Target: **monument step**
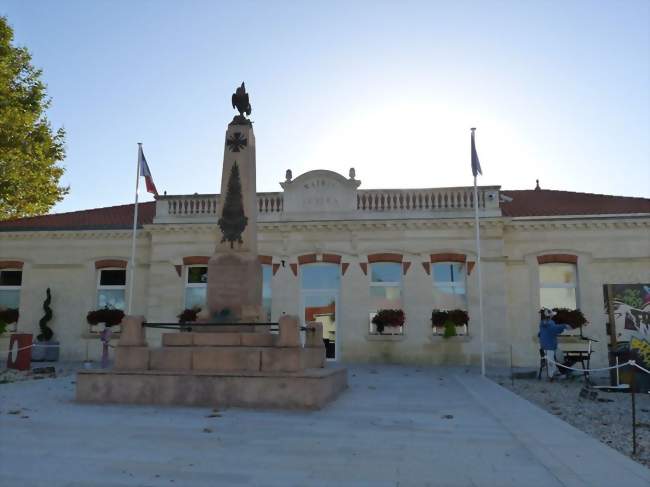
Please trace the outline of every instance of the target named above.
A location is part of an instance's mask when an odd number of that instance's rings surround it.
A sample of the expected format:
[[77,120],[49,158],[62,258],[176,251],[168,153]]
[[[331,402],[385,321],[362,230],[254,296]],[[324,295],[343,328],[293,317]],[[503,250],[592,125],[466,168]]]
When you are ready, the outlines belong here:
[[139,347],[130,347],[134,357],[127,356],[130,350],[119,350],[122,355],[119,370],[151,370],[166,371],[177,370],[218,371],[223,372],[240,371],[293,372],[313,368],[321,368],[325,366],[325,351],[323,347],[304,348],[296,347],[215,346],[193,346],[184,347],[178,346],[157,348],[149,350]]
[[277,335],[273,335],[269,333],[241,332],[224,332],[171,333],[165,333],[162,337],[162,345],[166,347],[197,346],[259,346],[268,347],[273,346],[277,339]]
[[125,371],[103,370],[80,370],[77,377],[76,400],[82,402],[177,405],[218,407],[279,408],[319,409],[340,394],[347,386],[347,370],[340,368],[311,369],[293,373],[254,372],[240,372],[226,373],[187,371]]

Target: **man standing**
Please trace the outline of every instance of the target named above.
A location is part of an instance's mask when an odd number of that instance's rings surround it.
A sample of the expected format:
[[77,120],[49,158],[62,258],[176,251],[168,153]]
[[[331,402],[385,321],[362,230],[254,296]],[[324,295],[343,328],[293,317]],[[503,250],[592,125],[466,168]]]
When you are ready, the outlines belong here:
[[553,379],[558,373],[558,369],[555,363],[557,360],[556,356],[557,346],[557,336],[563,332],[567,327],[567,325],[561,324],[556,324],[552,318],[557,314],[549,308],[543,308],[541,313],[542,317],[539,328],[540,347],[544,352],[547,368],[548,378]]

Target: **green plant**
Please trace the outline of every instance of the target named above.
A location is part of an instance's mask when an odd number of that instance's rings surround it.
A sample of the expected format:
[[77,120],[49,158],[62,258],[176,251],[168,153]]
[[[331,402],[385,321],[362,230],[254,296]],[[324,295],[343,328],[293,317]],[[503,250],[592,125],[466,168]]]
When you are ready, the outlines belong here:
[[449,320],[445,322],[444,327],[443,338],[451,338],[449,337],[457,336],[456,327],[457,326],[453,321]]
[[3,322],[5,321],[0,321],[0,336],[2,336],[5,332],[7,327],[7,323]]
[[46,86],[42,79],[42,72],[32,64],[31,55],[27,49],[14,45],[14,35],[6,17],[0,15],[0,119],[0,221],[27,216],[44,214],[68,192],[69,188],[58,185],[65,169],[57,164],[65,158],[65,133],[63,129],[52,130],[46,113],[51,101],[47,94]]
[[454,326],[460,326],[467,325],[469,321],[469,316],[467,311],[461,309],[443,310],[434,309],[432,312],[431,321],[433,327],[446,327],[449,322]]
[[382,334],[386,326],[392,326],[399,327],[404,325],[405,321],[405,315],[402,309],[382,309],[377,311],[377,314],[373,317],[372,322],[375,326],[379,334]]
[[222,217],[217,221],[223,235],[221,242],[229,241],[232,249],[235,242],[243,243],[241,236],[247,225],[248,219],[245,215],[243,203],[241,183],[239,173],[239,167],[235,160],[231,169],[228,181],[226,195],[222,213]]
[[106,326],[111,326],[119,324],[122,320],[124,316],[124,311],[117,309],[103,308],[98,310],[90,311],[87,315],[87,322],[92,325],[96,325],[100,323],[105,323]]
[[38,342],[44,341],[48,341],[52,339],[53,335],[53,331],[47,324],[52,318],[52,310],[50,307],[51,299],[51,295],[50,288],[47,288],[46,293],[46,298],[44,301],[42,306],[45,313],[43,317],[39,321],[39,325],[41,332],[37,337]]

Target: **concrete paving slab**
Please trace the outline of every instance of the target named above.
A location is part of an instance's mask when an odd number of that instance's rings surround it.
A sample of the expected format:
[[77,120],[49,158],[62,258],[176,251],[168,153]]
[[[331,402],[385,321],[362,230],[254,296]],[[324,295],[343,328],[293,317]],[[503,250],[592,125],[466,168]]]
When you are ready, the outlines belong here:
[[[486,486],[649,486],[650,471],[501,387],[464,369],[387,366],[354,366],[350,368],[350,387],[338,400],[319,412],[226,410],[211,418],[209,408],[75,404],[73,377],[69,377],[0,385],[0,485],[59,486],[243,486]],[[7,413],[20,408],[19,415]]]

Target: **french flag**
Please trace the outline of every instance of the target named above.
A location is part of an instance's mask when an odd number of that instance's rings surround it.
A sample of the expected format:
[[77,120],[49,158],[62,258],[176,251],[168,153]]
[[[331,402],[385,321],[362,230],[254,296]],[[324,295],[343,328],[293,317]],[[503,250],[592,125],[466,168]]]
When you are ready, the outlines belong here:
[[140,170],[139,175],[145,178],[146,188],[147,192],[154,194],[155,196],[159,196],[155,185],[149,168],[141,146],[140,144],[139,148],[138,161]]

